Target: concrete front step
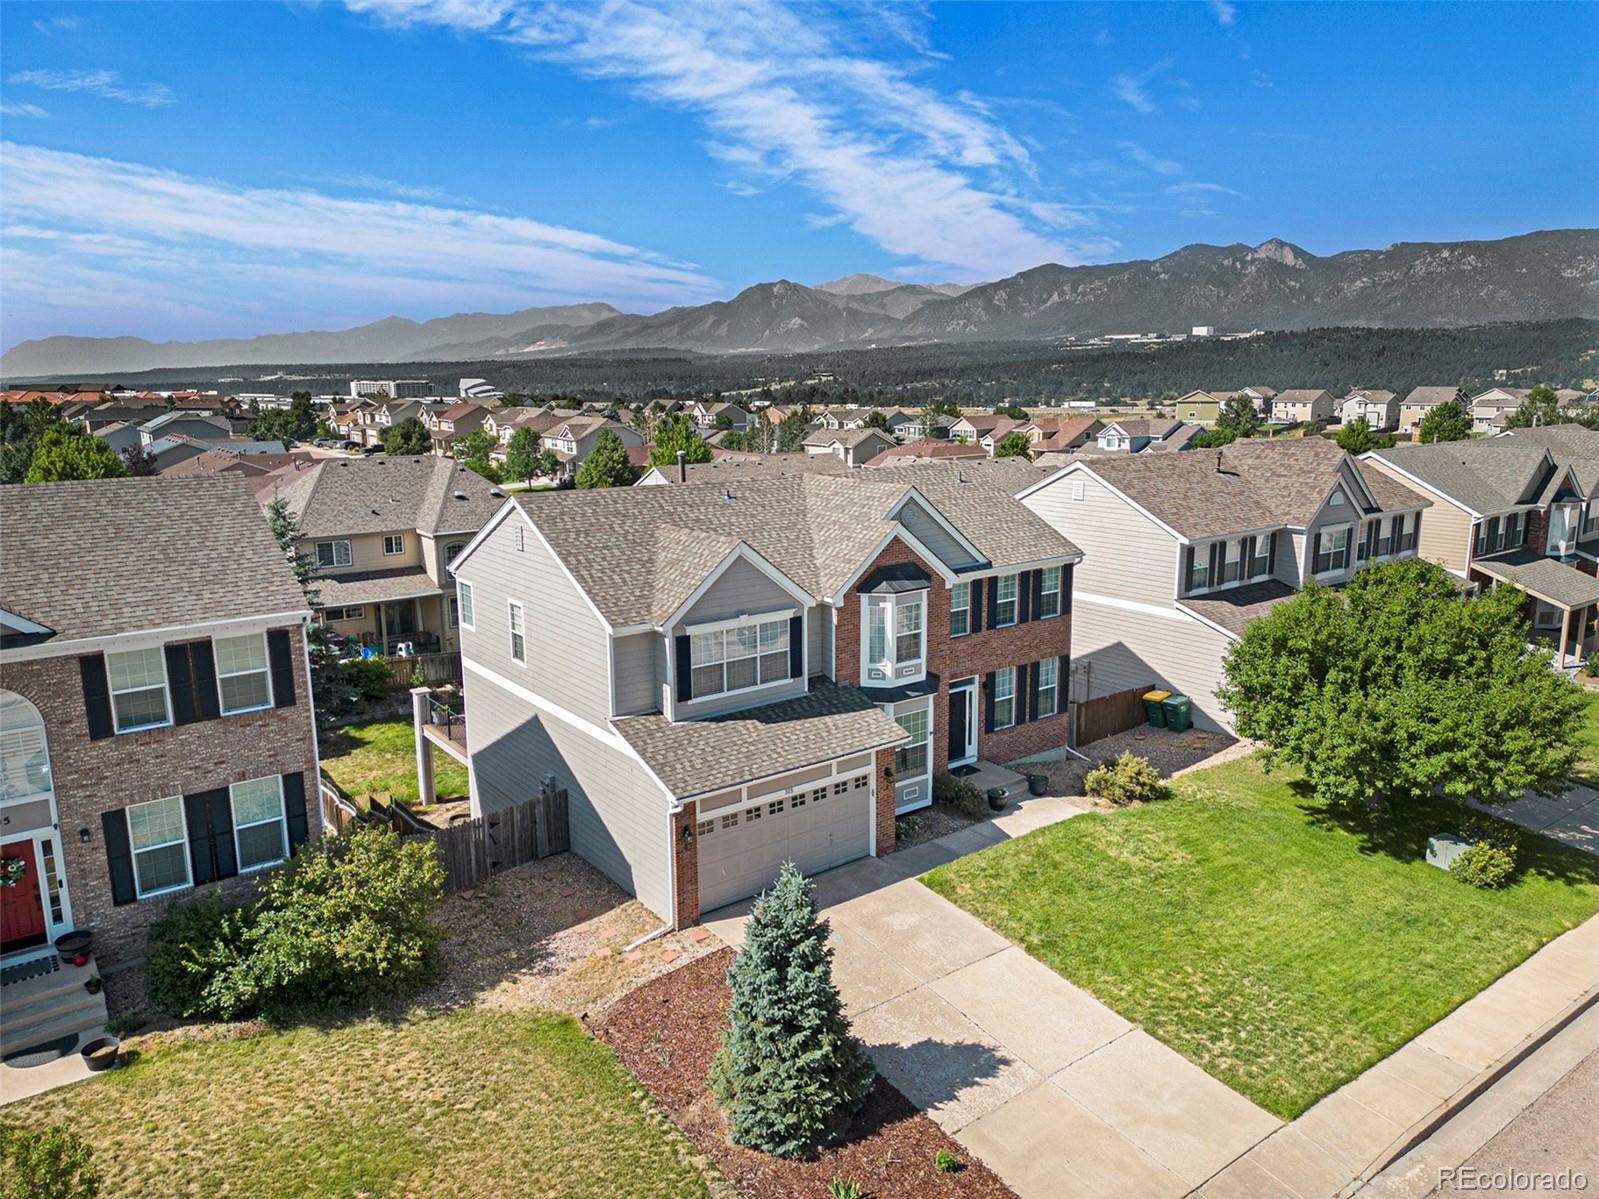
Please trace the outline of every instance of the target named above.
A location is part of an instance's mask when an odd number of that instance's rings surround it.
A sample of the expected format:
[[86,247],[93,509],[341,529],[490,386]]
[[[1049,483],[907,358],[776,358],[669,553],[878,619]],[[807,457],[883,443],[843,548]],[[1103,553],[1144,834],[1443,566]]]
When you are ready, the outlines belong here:
[[84,984],[100,975],[92,962],[83,967],[64,966],[56,972],[8,985],[0,991],[0,1053],[9,1052],[105,1024],[107,1013],[103,992],[89,993]]

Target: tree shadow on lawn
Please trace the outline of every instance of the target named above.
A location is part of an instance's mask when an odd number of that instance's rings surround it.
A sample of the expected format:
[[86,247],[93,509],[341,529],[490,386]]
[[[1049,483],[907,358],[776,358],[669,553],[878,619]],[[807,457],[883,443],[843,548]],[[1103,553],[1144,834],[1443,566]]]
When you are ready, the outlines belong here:
[[1298,806],[1313,827],[1344,832],[1357,838],[1361,854],[1386,856],[1404,862],[1424,861],[1430,836],[1457,833],[1467,815],[1495,820],[1512,828],[1519,839],[1516,877],[1529,874],[1570,885],[1599,885],[1599,857],[1518,825],[1496,813],[1486,813],[1443,798],[1401,802],[1376,810],[1319,800],[1308,780],[1300,778],[1287,783],[1299,801]]

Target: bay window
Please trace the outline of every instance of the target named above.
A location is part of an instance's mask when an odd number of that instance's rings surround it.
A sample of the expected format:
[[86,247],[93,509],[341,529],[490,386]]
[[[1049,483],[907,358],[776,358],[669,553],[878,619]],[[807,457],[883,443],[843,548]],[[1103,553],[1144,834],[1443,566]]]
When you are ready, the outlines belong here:
[[137,895],[141,898],[189,885],[190,880],[182,801],[175,796],[130,806],[126,810]]
[[690,659],[693,698],[739,691],[787,680],[790,676],[790,617],[785,614],[779,618],[739,623],[728,627],[690,633]]
[[970,583],[959,583],[952,588],[950,606],[950,628],[952,637],[964,636],[970,632]]
[[880,685],[917,679],[925,673],[926,613],[927,591],[887,594],[869,594],[864,597],[864,615],[866,630],[865,659],[862,664],[862,685]]
[[995,730],[1007,728],[1015,723],[1015,699],[1016,671],[1014,667],[1007,667],[994,672],[993,717],[992,723]]
[[895,657],[897,663],[920,661],[923,657],[922,647],[924,630],[923,625],[924,605],[920,602],[896,605],[896,624]]
[[995,613],[995,628],[1017,624],[1017,607],[1018,577],[1014,574],[995,577],[993,584],[996,590]]
[[1061,611],[1062,569],[1058,566],[1041,568],[1038,610],[1034,615],[1034,619],[1043,619],[1059,615]]
[[163,726],[170,723],[163,652],[158,646],[145,649],[105,654],[116,732],[123,733]]

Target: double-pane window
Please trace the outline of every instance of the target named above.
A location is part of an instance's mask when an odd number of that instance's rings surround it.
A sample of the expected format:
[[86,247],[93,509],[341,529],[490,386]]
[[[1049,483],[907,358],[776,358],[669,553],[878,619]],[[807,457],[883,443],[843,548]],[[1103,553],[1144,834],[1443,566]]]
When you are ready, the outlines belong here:
[[470,628],[474,627],[473,606],[473,588],[471,583],[457,579],[457,587],[459,606],[460,620],[465,627]]
[[1058,615],[1061,609],[1062,567],[1057,566],[1043,568],[1040,573],[1040,585],[1038,610],[1035,614],[1035,619],[1042,619]]
[[190,880],[182,801],[177,796],[129,806],[126,810],[137,891],[140,898],[188,884]]
[[896,623],[895,654],[897,664],[920,661],[923,656],[922,648],[924,603],[919,601],[896,605]]
[[277,775],[231,784],[230,789],[239,872],[282,861],[287,857],[287,837],[285,813],[280,779]]
[[1058,677],[1059,661],[1055,658],[1048,658],[1040,661],[1035,665],[1037,684],[1037,689],[1033,719],[1041,719],[1055,714],[1058,709]]
[[790,678],[790,640],[789,617],[735,626],[691,634],[690,641],[693,697],[698,697],[742,690]]
[[510,651],[512,660],[519,665],[526,665],[526,650],[524,608],[520,602],[509,601],[509,623]]
[[994,585],[996,589],[995,623],[996,627],[1003,627],[1017,623],[1017,605],[1018,579],[1015,574],[995,577]]
[[268,707],[272,703],[265,636],[261,634],[250,634],[245,636],[213,639],[222,713],[231,714]]
[[1006,667],[994,673],[993,715],[993,726],[996,730],[1011,727],[1015,722],[1015,696],[1016,672],[1014,667]]
[[159,646],[133,651],[106,654],[106,660],[116,731],[122,733],[166,725],[169,721],[169,714],[163,654]]
[[959,583],[952,588],[951,596],[950,628],[952,637],[963,636],[970,632],[970,583]]
[[1349,564],[1349,526],[1345,526],[1335,529],[1323,530],[1320,535],[1319,548],[1313,564],[1314,573],[1319,574],[1346,569]]
[[927,708],[905,713],[894,718],[913,740],[897,749],[895,763],[896,777],[900,780],[918,777],[926,773],[929,759],[930,729],[930,715]]
[[319,567],[326,568],[348,566],[352,564],[351,543],[347,540],[320,542],[316,544],[316,559]]

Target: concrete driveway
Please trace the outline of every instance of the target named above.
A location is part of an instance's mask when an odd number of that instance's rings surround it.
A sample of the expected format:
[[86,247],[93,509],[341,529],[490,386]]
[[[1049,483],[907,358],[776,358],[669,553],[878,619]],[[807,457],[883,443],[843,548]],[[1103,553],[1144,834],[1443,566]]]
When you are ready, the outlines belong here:
[[[1005,817],[883,860],[865,859],[815,877],[816,896],[832,925],[835,976],[856,1033],[867,1043],[881,1072],[904,1094],[996,1171],[1024,1199],[1087,1195],[1115,1199],[1159,1199],[1187,1194],[1282,1125],[1277,1120],[915,880],[916,874],[939,862],[1076,813],[1062,800],[1038,800]],[[711,915],[705,924],[731,945],[741,945],[747,902]]]

